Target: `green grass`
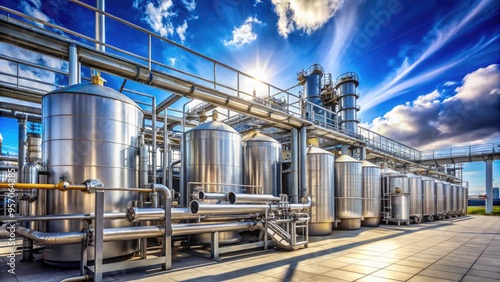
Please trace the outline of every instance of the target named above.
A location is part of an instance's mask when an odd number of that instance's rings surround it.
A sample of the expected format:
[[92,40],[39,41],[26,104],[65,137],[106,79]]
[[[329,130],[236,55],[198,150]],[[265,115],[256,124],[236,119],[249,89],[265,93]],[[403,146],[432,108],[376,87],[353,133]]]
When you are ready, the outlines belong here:
[[471,215],[489,215],[500,216],[500,206],[494,206],[493,208],[493,212],[491,213],[486,213],[485,211],[485,207],[483,206],[469,206],[468,209],[468,214]]

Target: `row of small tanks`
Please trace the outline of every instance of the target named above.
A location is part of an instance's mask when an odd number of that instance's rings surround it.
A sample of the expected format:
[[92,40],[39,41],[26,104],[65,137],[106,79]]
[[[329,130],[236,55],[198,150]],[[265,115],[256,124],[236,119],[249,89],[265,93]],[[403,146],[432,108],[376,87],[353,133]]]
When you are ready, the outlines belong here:
[[411,222],[418,223],[424,220],[430,221],[452,217],[465,215],[467,213],[468,199],[468,187],[437,180],[435,179],[412,174],[402,174],[391,170],[383,171],[382,178],[383,193],[387,196],[383,201],[383,205],[387,207],[383,214],[385,220],[394,220],[400,222]]

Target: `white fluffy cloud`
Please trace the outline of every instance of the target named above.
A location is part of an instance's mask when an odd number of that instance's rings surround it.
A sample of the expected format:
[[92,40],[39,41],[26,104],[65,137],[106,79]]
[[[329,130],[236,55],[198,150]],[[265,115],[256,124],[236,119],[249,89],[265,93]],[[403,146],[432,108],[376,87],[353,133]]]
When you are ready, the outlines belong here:
[[432,149],[450,146],[468,145],[480,142],[487,142],[500,137],[500,78],[500,70],[499,65],[491,65],[485,68],[481,68],[465,76],[460,87],[456,88],[454,96],[443,100],[440,93],[436,90],[429,94],[420,96],[415,100],[395,107],[384,115],[373,120],[369,127],[376,132],[420,149]]
[[289,34],[295,30],[302,30],[309,34],[316,30],[325,24],[329,19],[333,17],[337,10],[342,6],[343,0],[317,0],[313,1],[303,0],[272,0],[275,12],[279,17],[277,25],[279,34],[286,38]]
[[232,32],[232,39],[229,41],[224,40],[224,46],[231,46],[240,47],[244,45],[252,42],[257,39],[257,34],[253,32],[253,24],[263,24],[255,17],[248,17],[243,25],[239,27],[235,27]]
[[[153,30],[162,36],[171,38],[176,34],[182,42],[185,41],[188,24],[186,19],[184,19],[182,24],[175,26],[174,21],[178,16],[174,2],[171,0],[134,0],[133,7],[143,13],[141,20],[148,24]],[[193,12],[196,8],[196,2],[193,0],[182,0],[182,3],[189,12]],[[188,17],[188,21],[197,17]]]

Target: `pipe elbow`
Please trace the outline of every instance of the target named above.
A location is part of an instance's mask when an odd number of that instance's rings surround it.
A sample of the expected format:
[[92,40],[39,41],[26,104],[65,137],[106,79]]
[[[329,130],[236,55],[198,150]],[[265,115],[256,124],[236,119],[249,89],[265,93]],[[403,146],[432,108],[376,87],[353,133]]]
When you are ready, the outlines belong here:
[[157,183],[152,183],[151,185],[150,183],[150,188],[154,190],[155,191],[161,192],[165,198],[171,199],[172,197],[171,191],[165,185]]

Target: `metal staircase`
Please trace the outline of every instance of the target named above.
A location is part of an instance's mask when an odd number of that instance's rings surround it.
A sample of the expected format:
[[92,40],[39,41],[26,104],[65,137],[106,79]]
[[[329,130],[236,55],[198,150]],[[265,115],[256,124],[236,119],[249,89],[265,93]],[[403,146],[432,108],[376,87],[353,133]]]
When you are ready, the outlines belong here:
[[309,215],[301,216],[301,214],[297,214],[299,215],[289,219],[277,219],[271,218],[264,221],[264,232],[266,232],[268,236],[270,236],[275,246],[280,249],[293,250],[303,247],[307,247],[308,241],[308,227]]

